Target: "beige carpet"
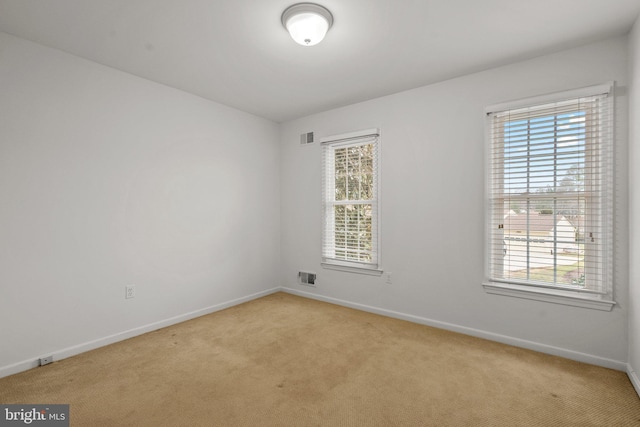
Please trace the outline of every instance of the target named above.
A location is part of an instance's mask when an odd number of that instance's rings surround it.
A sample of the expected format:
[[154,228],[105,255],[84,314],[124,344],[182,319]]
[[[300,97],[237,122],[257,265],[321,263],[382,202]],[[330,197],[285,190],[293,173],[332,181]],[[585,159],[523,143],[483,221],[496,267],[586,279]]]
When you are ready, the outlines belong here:
[[282,293],[278,293],[238,306],[0,380],[0,403],[69,403],[72,426],[589,426],[640,426],[640,401],[625,373],[585,364]]

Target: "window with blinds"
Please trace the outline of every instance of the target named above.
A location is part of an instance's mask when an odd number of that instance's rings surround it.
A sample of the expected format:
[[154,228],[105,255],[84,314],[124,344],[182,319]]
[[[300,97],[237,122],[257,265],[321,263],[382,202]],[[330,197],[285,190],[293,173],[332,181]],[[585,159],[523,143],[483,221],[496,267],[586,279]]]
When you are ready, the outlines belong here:
[[323,185],[323,236],[322,251],[323,263],[362,269],[378,269],[378,156],[379,134],[378,129],[366,130],[322,139]]
[[558,96],[557,100],[549,100],[488,111],[489,143],[489,171],[488,278],[490,282],[571,291],[595,298],[612,299],[612,179],[613,139],[612,85],[606,85],[584,89]]

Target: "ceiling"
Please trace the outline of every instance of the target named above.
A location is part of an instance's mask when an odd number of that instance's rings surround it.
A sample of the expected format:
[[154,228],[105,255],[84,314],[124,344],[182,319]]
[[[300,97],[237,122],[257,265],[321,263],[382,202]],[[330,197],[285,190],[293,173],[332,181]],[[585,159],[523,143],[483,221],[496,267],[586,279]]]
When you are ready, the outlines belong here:
[[640,12],[640,0],[317,0],[334,14],[334,25],[323,42],[313,48],[297,45],[282,26],[280,20],[282,12],[297,0],[0,0],[0,30],[278,122],[381,96],[626,33]]

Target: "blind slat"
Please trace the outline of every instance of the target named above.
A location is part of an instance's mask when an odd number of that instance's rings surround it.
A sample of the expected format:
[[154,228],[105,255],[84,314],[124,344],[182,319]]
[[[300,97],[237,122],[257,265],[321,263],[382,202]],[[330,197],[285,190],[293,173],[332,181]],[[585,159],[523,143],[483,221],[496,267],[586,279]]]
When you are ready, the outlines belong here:
[[377,129],[326,138],[322,141],[323,201],[323,231],[322,254],[324,262],[336,261],[343,263],[351,264],[356,267],[378,268],[378,151],[379,141]]
[[519,107],[511,110],[494,111],[488,114],[489,146],[489,171],[488,184],[490,211],[488,222],[488,276],[491,281],[586,292],[612,297],[611,278],[611,215],[613,128],[612,95],[597,95]]

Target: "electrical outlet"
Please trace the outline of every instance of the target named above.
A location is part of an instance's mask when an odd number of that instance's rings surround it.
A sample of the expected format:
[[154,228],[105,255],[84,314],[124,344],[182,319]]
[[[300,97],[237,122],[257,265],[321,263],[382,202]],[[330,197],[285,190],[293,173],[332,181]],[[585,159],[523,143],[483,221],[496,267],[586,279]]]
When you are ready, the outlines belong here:
[[388,284],[392,284],[392,273],[390,272],[385,272],[385,279],[386,277],[385,283]]
[[49,364],[53,362],[53,355],[45,357],[39,359],[39,365],[42,366]]
[[130,299],[135,297],[135,286],[133,285],[128,285],[126,286],[125,287],[125,299]]

